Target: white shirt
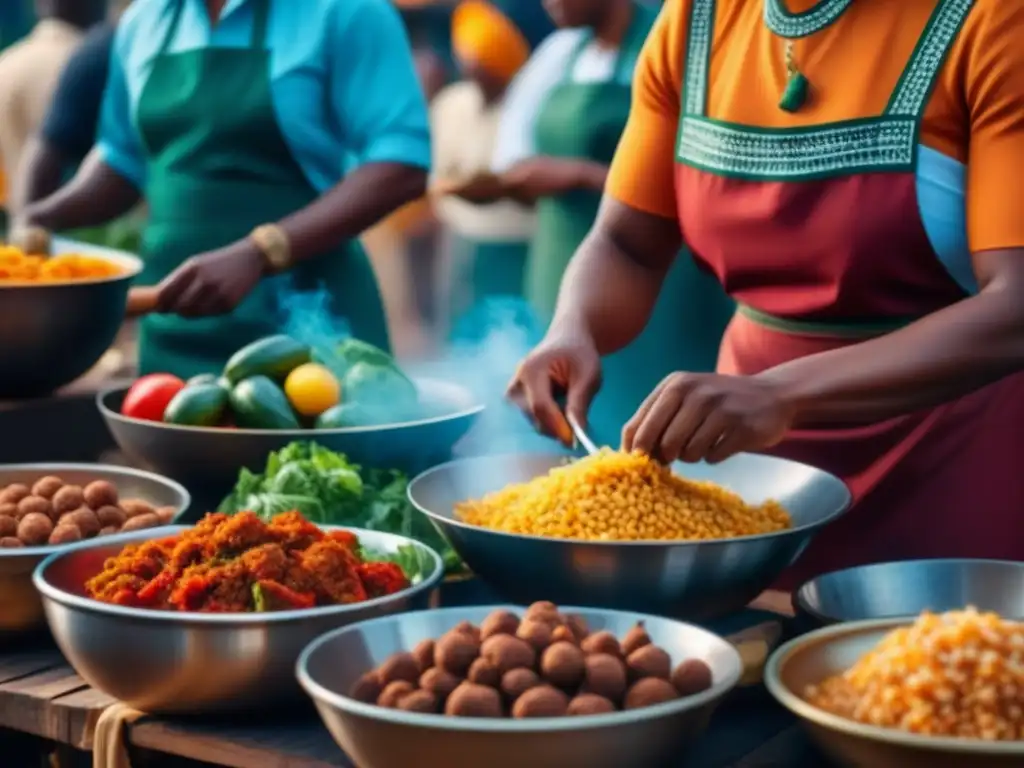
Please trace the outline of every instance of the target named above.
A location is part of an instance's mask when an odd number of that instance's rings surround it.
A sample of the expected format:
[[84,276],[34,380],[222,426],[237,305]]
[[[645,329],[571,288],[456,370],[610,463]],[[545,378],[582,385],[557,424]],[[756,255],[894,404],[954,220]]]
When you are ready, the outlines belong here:
[[[574,83],[607,82],[614,78],[620,49],[607,47],[594,40],[583,47],[570,73],[570,63],[588,30],[576,28],[556,30],[540,44],[512,82],[506,95],[499,125],[491,168],[496,172],[503,172],[519,161],[536,155],[534,140],[534,126],[538,113],[552,90],[567,77]],[[635,62],[631,62],[621,69],[627,84],[631,79]]]
[[[463,180],[489,170],[502,107],[500,103],[487,105],[477,84],[464,81],[447,86],[436,96],[431,105],[431,126],[433,154],[433,173],[438,179]],[[487,205],[477,205],[453,196],[446,196],[436,202],[435,210],[439,218],[453,233],[473,240],[512,242],[527,240],[532,236],[535,220],[531,209],[508,199]]]

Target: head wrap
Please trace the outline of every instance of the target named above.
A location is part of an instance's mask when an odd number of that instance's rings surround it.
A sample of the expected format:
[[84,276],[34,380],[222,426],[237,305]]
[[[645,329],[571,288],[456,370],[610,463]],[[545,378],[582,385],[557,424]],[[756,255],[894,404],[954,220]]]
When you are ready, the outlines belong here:
[[531,54],[529,42],[513,21],[492,4],[483,0],[465,0],[455,8],[452,18],[452,46],[455,57],[465,63],[474,63],[492,75],[506,81],[511,80]]

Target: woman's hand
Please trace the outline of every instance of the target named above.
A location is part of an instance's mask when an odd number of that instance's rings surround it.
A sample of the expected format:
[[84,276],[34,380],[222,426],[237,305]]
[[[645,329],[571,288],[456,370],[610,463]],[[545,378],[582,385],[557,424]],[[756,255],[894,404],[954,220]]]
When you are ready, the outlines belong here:
[[533,201],[539,198],[562,194],[574,189],[585,188],[600,190],[603,186],[606,170],[603,166],[584,160],[540,156],[519,162],[501,176],[501,180],[510,196],[523,201]]
[[666,463],[679,459],[689,462],[705,460],[711,463],[719,462],[739,452],[764,450],[779,443],[792,424],[795,408],[787,402],[776,385],[752,376],[734,376],[677,372],[666,377],[646,400],[623,430],[623,449],[640,450]]
[[500,177],[490,173],[481,173],[467,179],[460,179],[440,180],[432,186],[431,193],[436,196],[455,196],[472,203],[483,204],[493,202],[505,196],[505,189]]
[[507,395],[534,423],[540,431],[571,446],[573,439],[572,431],[561,408],[555,400],[556,394],[566,394],[566,411],[581,424],[585,424],[589,406],[600,385],[601,375],[599,354],[592,340],[581,335],[561,334],[545,338],[522,362],[508,388]]
[[246,240],[228,246],[191,257],[159,284],[158,309],[159,313],[171,313],[186,317],[200,317],[225,314],[234,310],[255,287],[263,276],[266,266],[266,259],[260,248]]

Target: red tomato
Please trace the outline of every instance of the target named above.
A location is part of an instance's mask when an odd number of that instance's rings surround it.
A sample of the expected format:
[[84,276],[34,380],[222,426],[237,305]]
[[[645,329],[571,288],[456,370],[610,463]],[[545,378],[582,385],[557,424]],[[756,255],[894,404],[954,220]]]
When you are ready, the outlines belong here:
[[121,413],[126,416],[145,420],[162,421],[164,412],[168,404],[175,395],[185,387],[185,382],[179,378],[169,374],[152,374],[138,378],[129,389],[122,404]]

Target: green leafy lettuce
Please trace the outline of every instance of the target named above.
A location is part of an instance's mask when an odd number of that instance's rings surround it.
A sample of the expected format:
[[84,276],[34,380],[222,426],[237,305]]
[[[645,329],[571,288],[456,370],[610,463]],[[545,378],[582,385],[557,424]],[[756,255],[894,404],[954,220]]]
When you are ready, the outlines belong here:
[[[396,470],[363,468],[349,461],[345,455],[333,452],[313,442],[298,441],[269,456],[264,472],[260,475],[243,468],[233,490],[219,506],[219,511],[230,514],[245,510],[251,511],[266,521],[281,513],[296,509],[312,522],[327,525],[341,525],[403,535],[420,541],[441,554],[448,573],[462,569],[461,561],[427,517],[413,507],[407,497],[408,477]],[[421,558],[420,553],[400,551],[386,558],[399,563],[410,578],[427,566],[410,561]]]

